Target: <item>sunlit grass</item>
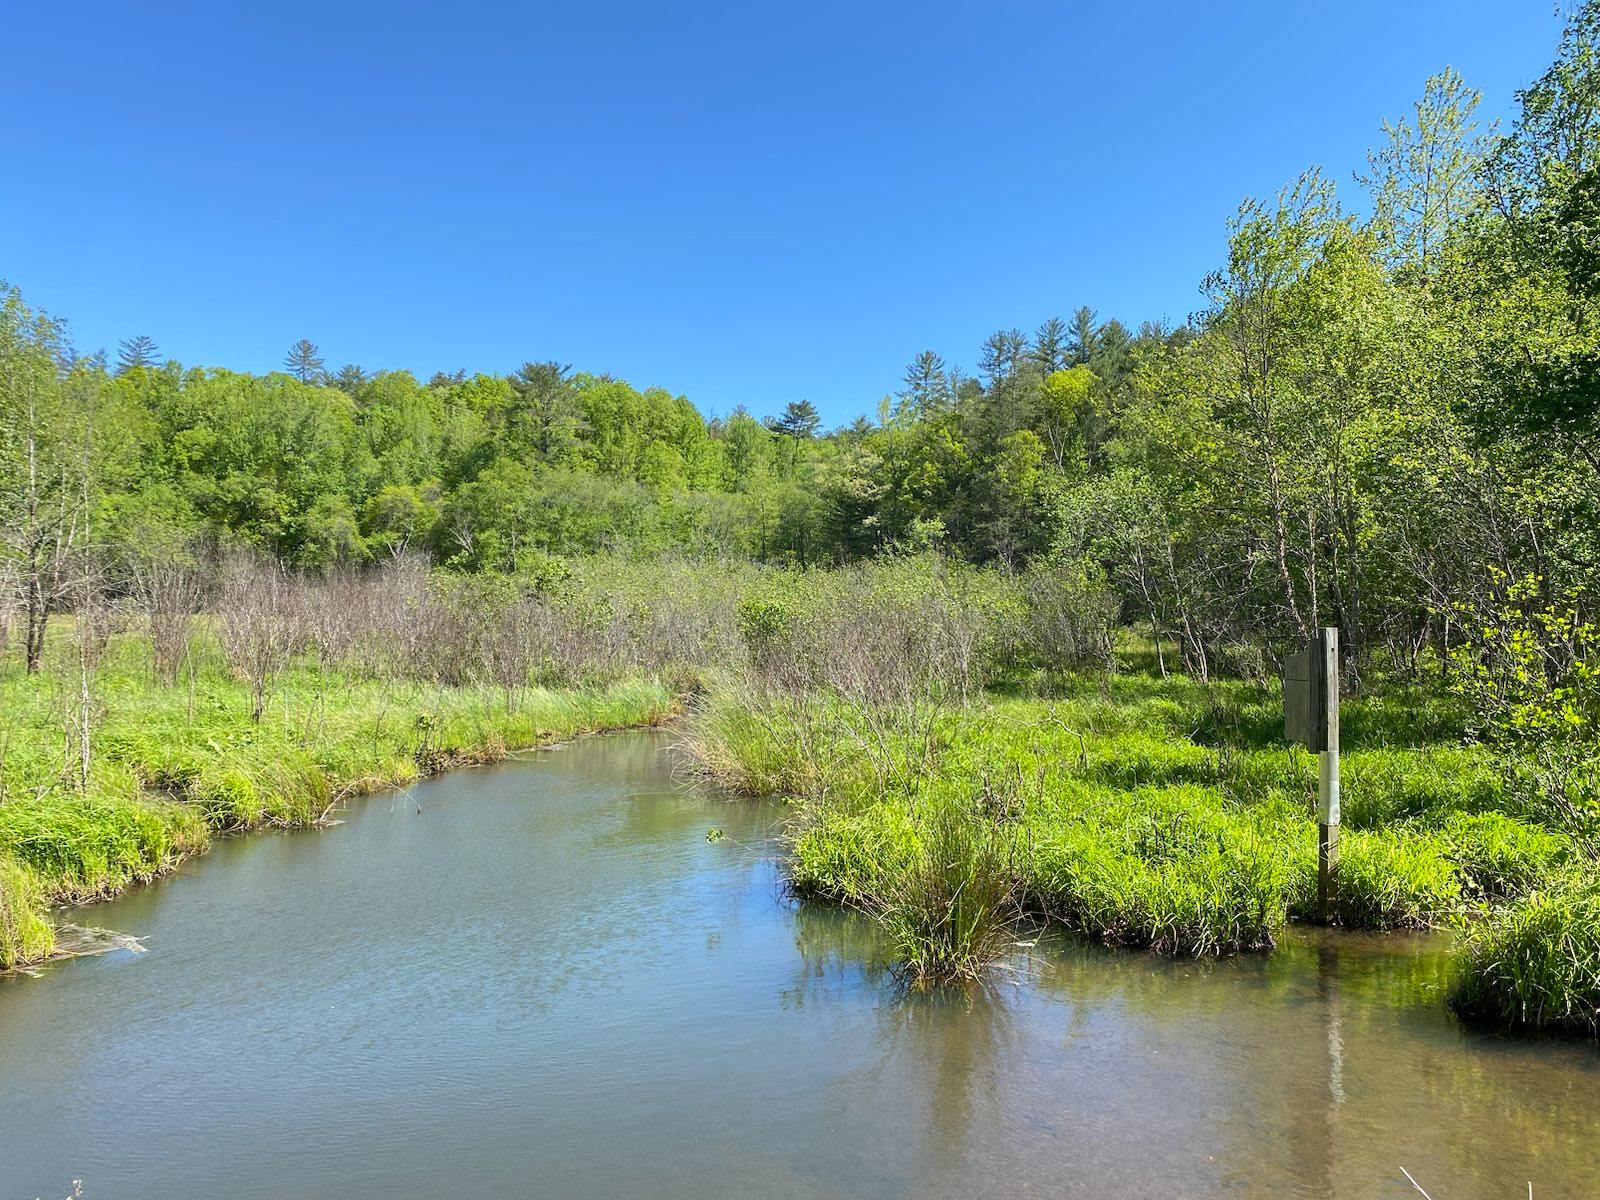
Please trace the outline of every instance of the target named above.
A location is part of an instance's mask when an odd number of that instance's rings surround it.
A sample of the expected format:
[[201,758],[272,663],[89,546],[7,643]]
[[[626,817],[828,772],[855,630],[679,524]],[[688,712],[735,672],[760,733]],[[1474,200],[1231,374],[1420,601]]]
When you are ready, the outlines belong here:
[[86,784],[76,774],[63,719],[64,676],[57,670],[30,677],[10,662],[0,670],[0,936],[0,966],[30,961],[49,951],[46,904],[103,897],[160,874],[206,846],[212,833],[270,825],[293,827],[314,824],[349,797],[404,783],[457,764],[492,761],[518,749],[588,732],[658,723],[677,711],[674,697],[662,684],[645,679],[571,690],[528,688],[509,696],[497,687],[447,687],[326,674],[303,662],[276,683],[260,724],[251,721],[247,689],[210,661],[190,680],[169,688],[155,681],[134,638],[118,642],[95,684],[100,707],[93,740],[92,770]]
[[[1287,920],[1311,917],[1316,889],[1315,758],[1281,742],[1281,699],[1270,689],[1232,680],[1207,687],[1188,679],[1122,675],[1056,678],[1040,698],[1015,685],[968,703],[887,718],[834,700],[721,696],[700,709],[685,743],[715,778],[742,789],[797,797],[788,866],[796,889],[863,908],[883,918],[913,974],[963,942],[949,921],[906,921],[902,897],[929,892],[922,825],[931,797],[1001,796],[985,838],[1005,847],[995,886],[1022,906],[1101,942],[1187,956],[1271,948]],[[1459,712],[1446,700],[1406,691],[1399,700],[1362,698],[1349,704],[1355,730],[1344,758],[1344,811],[1338,920],[1347,927],[1379,930],[1449,925],[1524,895],[1563,864],[1570,850],[1562,836],[1508,814],[1498,771],[1482,749],[1460,745]],[[967,954],[969,968],[993,951]]]

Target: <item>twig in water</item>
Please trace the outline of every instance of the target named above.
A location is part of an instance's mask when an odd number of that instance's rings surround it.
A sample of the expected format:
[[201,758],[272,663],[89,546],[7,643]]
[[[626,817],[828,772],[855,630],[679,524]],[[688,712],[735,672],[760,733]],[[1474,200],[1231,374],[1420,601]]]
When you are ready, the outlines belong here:
[[1402,1172],[1415,1189],[1419,1193],[1427,1200],[1432,1200],[1432,1198],[1402,1165],[1400,1168]]

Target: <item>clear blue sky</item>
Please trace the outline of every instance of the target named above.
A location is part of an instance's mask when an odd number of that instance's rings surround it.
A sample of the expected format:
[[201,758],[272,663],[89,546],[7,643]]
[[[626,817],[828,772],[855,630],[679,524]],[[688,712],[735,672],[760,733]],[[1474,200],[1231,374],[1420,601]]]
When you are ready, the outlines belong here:
[[0,92],[0,276],[71,323],[82,351],[144,332],[182,362],[272,370],[292,340],[310,336],[333,366],[506,370],[549,357],[685,393],[704,410],[769,412],[798,397],[814,400],[831,423],[870,409],[927,346],[970,368],[985,334],[1090,304],[1104,316],[1180,320],[1198,304],[1197,281],[1219,258],[1225,220],[1246,193],[1269,193],[1314,162],[1346,184],[1385,116],[1401,115],[1432,70],[1454,63],[1498,116],[1552,58],[1560,27],[1549,0],[1276,0],[1247,3],[767,3],[281,2],[79,0],[5,7]]

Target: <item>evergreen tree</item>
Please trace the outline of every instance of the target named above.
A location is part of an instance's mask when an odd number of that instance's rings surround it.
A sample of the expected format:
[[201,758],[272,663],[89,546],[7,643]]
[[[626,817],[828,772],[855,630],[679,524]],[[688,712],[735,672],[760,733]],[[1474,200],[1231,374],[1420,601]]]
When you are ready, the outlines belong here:
[[1069,357],[1068,365],[1087,365],[1094,356],[1098,340],[1098,332],[1095,311],[1087,306],[1081,306],[1075,311],[1067,343],[1067,350]]
[[1030,355],[1042,374],[1046,377],[1069,365],[1069,329],[1059,317],[1050,317],[1037,329]]
[[820,424],[820,416],[814,405],[808,399],[788,403],[782,414],[773,420],[771,427],[775,432],[800,439],[808,439],[814,436]]
[[526,453],[531,453],[547,462],[559,461],[565,457],[586,426],[579,411],[570,378],[571,366],[551,361],[525,363],[510,379],[513,399],[508,431],[512,443]]
[[1010,377],[1022,360],[1026,346],[1026,340],[1019,329],[996,331],[983,342],[980,359],[980,372],[988,377],[988,385],[992,388]]
[[288,372],[303,382],[312,382],[322,375],[324,365],[318,347],[307,339],[302,338],[291,346],[284,360],[284,365]]
[[158,365],[160,352],[153,340],[144,334],[121,341],[119,353],[117,373],[120,374],[135,368],[150,368]]
[[345,364],[333,377],[332,382],[335,386],[351,395],[355,395],[368,378],[364,370],[356,364]]
[[903,378],[906,387],[900,394],[903,408],[919,416],[930,414],[948,406],[951,398],[944,360],[933,350],[925,350],[919,354],[908,367]]

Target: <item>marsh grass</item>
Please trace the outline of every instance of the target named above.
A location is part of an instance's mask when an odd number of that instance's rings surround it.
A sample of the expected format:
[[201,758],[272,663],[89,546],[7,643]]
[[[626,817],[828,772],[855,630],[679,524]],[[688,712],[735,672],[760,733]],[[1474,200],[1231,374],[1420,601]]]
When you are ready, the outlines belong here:
[[1472,928],[1463,947],[1458,973],[1448,999],[1452,1007],[1467,1020],[1496,1026],[1600,1036],[1600,878],[1591,866],[1556,877],[1509,906],[1498,909]]
[[886,929],[903,976],[914,985],[942,984],[976,979],[1011,947],[1021,912],[1015,841],[995,816],[966,796],[943,796],[922,800],[911,813],[909,850],[864,898],[864,905]]
[[45,900],[44,891],[35,875],[19,863],[0,856],[0,969],[8,969],[46,958],[54,949],[54,931],[44,914]]
[[113,645],[99,682],[102,717],[93,734],[93,769],[82,787],[72,771],[60,707],[48,680],[0,665],[0,712],[9,735],[0,779],[0,965],[15,966],[49,953],[47,905],[105,897],[170,870],[187,856],[205,849],[212,834],[266,826],[299,827],[318,824],[349,797],[407,783],[452,766],[498,760],[514,750],[589,732],[659,723],[677,712],[677,700],[666,686],[645,677],[565,690],[528,686],[509,707],[502,689],[489,684],[451,686],[325,670],[307,656],[294,661],[263,691],[260,721],[254,720],[254,681],[229,675],[215,646],[200,660],[192,685],[168,686],[154,673],[145,639],[130,636]]
[[[1016,682],[994,694],[941,704],[927,724],[874,738],[850,705],[801,696],[723,695],[698,710],[683,745],[715,778],[743,789],[799,798],[788,866],[796,889],[872,911],[889,930],[909,973],[941,963],[930,975],[971,973],[985,956],[972,953],[969,968],[950,969],[966,940],[958,911],[939,905],[940,880],[929,863],[945,863],[956,876],[974,864],[1000,862],[991,885],[1022,913],[1045,916],[1100,942],[1197,957],[1270,948],[1287,920],[1311,917],[1316,878],[1314,758],[1281,745],[1281,702],[1270,689],[1246,683],[1102,675],[1054,678],[1047,697],[1028,698]],[[1562,866],[1570,850],[1561,836],[1509,813],[1500,774],[1483,749],[1443,740],[1460,728],[1451,705],[1407,695],[1402,702],[1356,700],[1358,733],[1347,755],[1339,922],[1353,928],[1381,930],[1446,925],[1515,900]],[[924,852],[930,798],[979,795],[994,780],[1010,781],[1004,846],[932,860]],[[1404,705],[1423,713],[1408,743]]]

